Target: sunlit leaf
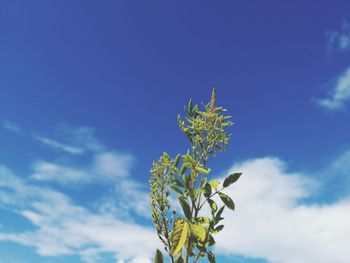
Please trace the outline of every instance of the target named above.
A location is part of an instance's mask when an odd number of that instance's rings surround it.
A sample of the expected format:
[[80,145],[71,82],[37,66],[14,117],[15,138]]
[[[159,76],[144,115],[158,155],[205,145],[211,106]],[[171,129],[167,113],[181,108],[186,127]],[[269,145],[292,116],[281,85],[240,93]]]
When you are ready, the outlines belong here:
[[196,171],[202,173],[202,174],[206,174],[210,173],[211,169],[203,167],[204,166],[196,166],[195,169]]
[[171,255],[175,255],[179,253],[187,241],[188,240],[189,232],[189,224],[185,219],[181,218],[177,218],[174,223],[173,230],[170,238],[172,245]]
[[191,223],[190,226],[192,235],[199,239],[200,241],[204,241],[206,236],[206,231],[204,227],[200,225]]

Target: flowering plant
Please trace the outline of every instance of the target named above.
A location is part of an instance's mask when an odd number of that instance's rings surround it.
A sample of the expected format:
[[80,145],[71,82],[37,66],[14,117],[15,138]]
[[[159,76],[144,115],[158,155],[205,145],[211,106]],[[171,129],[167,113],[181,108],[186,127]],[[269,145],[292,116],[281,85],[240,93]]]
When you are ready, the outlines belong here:
[[[151,191],[150,195],[151,203],[152,220],[155,226],[158,235],[172,263],[190,262],[196,263],[201,258],[206,257],[210,263],[215,262],[215,254],[211,251],[215,241],[213,235],[224,229],[222,213],[226,207],[234,211],[235,205],[232,199],[222,191],[238,180],[242,173],[235,173],[228,176],[222,183],[217,180],[207,180],[211,170],[206,164],[220,151],[224,152],[231,135],[225,130],[234,123],[230,122],[231,116],[225,116],[226,109],[216,106],[216,93],[214,88],[210,102],[202,105],[202,111],[198,105],[193,105],[191,99],[185,109],[185,121],[178,115],[178,123],[181,130],[186,136],[190,144],[190,148],[185,155],[178,154],[173,160],[167,153],[163,153],[159,160],[153,163],[150,181]],[[171,208],[170,195],[175,194],[181,208],[181,213]],[[164,263],[164,257],[161,251],[157,248],[154,263]],[[202,214],[202,207],[207,204],[211,210],[210,215]],[[223,204],[220,208],[213,198],[218,195]]]

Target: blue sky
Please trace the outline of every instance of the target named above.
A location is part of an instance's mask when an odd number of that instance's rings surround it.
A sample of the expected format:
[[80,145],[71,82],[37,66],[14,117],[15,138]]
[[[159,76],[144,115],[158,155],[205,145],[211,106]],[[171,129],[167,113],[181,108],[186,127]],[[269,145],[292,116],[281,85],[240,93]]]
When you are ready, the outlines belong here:
[[347,1],[307,1],[221,1],[217,3],[210,1],[102,1],[4,1],[0,3],[0,263],[92,262],[147,263],[158,245],[148,212],[148,172],[153,161],[166,151],[173,155],[187,150],[186,140],[177,127],[176,118],[190,97],[197,103],[208,101],[212,87],[216,86],[218,103],[228,109],[234,119],[233,136],[229,150],[211,163],[214,177],[222,178],[231,171],[241,171],[245,174],[229,193],[237,202],[237,212],[226,215],[226,230],[217,237],[218,262],[271,263],[350,262],[347,246],[350,234],[350,174],[350,18],[348,12],[350,5]]

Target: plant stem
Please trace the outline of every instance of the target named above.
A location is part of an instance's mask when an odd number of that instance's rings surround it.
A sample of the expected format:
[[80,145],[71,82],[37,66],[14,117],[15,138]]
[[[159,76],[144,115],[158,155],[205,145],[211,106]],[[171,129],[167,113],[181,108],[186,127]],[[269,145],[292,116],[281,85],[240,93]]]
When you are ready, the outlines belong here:
[[200,194],[198,200],[198,204],[199,205],[195,206],[195,213],[194,218],[197,218],[198,214],[198,213],[200,209],[199,204],[200,206],[201,198],[202,194]]
[[165,235],[164,235],[167,241],[168,245],[168,253],[170,257],[171,261],[171,263],[174,263],[174,260],[173,255],[170,254],[171,249],[171,245],[169,237],[169,233],[166,221],[165,222],[165,218],[163,222],[164,223],[165,231]]
[[184,262],[189,263],[189,246],[188,248],[189,244],[187,244],[186,249],[186,261]]
[[207,198],[206,198],[205,202],[204,200],[203,202],[198,209],[199,211],[201,209],[207,200],[208,199],[212,197],[216,194],[220,192],[222,190],[224,189],[221,189],[221,190],[217,190]]

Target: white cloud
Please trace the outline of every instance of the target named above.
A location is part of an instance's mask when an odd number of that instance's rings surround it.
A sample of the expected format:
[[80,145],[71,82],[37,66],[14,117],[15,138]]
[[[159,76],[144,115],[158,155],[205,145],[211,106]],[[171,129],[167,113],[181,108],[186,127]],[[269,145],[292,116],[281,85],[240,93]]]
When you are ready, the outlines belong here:
[[337,202],[329,204],[305,204],[300,201],[310,196],[317,188],[317,184],[311,181],[306,175],[286,172],[286,164],[275,158],[263,158],[252,160],[236,165],[230,169],[230,172],[243,172],[244,174],[236,184],[226,192],[236,201],[237,211],[233,213],[226,211],[224,215],[225,219],[225,228],[217,237],[217,251],[221,253],[242,255],[250,257],[264,258],[273,263],[308,263],[312,262],[327,263],[331,262],[344,263],[350,262],[350,255],[348,251],[348,244],[350,244],[350,198],[345,198]]
[[105,181],[116,181],[121,179],[119,178],[128,176],[134,162],[134,157],[128,154],[123,154],[109,151],[111,152],[103,152],[92,155],[90,163],[86,165],[75,166],[43,161],[38,161],[33,164],[33,169],[34,171],[30,178],[41,181],[49,181],[64,184],[79,183],[77,184],[89,183],[96,181],[102,182]]
[[345,20],[344,20],[341,28],[340,31],[330,31],[326,33],[326,35],[328,39],[328,44],[329,50],[336,50],[343,51],[350,50],[350,27],[349,23]]
[[[107,150],[104,146],[95,151],[86,151],[83,161],[81,159],[76,165],[74,162],[75,158],[80,156],[69,156],[68,163],[66,159],[62,159],[67,162],[58,161],[52,162],[40,160],[33,163],[33,173],[29,176],[32,181],[52,182],[57,183],[70,188],[84,187],[84,184],[98,183],[107,186],[105,192],[97,202],[98,210],[103,213],[110,212],[115,213],[124,218],[128,217],[132,218],[136,214],[143,217],[149,217],[148,188],[146,192],[142,185],[129,178],[130,172],[135,162],[133,155]],[[58,132],[61,134],[73,133],[75,135],[69,137],[80,143],[84,141],[93,142],[94,145],[101,145],[94,136],[91,129],[85,128],[70,129]],[[66,129],[66,126],[62,126]]]
[[122,215],[125,218],[132,218],[131,210],[138,215],[149,219],[152,216],[149,209],[150,205],[148,187],[145,189],[144,185],[142,185],[134,181],[130,180],[120,180],[116,185],[115,183],[114,189],[104,198],[100,201],[99,207],[100,211],[105,212],[109,212]]
[[350,68],[346,69],[337,79],[335,84],[330,93],[328,98],[320,99],[316,100],[317,104],[329,110],[338,110],[343,109],[346,104],[350,99]]
[[[127,177],[134,163],[135,159],[132,155],[109,150],[98,141],[95,136],[93,128],[85,127],[71,128],[62,124],[57,127],[57,132],[56,136],[62,139],[66,143],[62,143],[42,136],[34,135],[35,139],[46,145],[73,155],[62,159],[66,161],[69,160],[69,165],[61,162],[51,162],[40,160],[33,164],[33,173],[30,177],[35,180],[56,182],[61,184],[82,183],[89,183],[98,181],[102,182],[108,180],[116,181],[123,177]],[[89,163],[85,164],[74,165],[74,155],[78,155],[85,152],[85,160],[87,159]]]
[[90,182],[92,179],[90,174],[84,170],[72,168],[67,166],[57,164],[43,161],[35,162],[33,166],[34,172],[31,176],[33,179],[41,181],[52,181],[57,182],[62,184],[73,183],[79,183]]
[[35,135],[34,138],[44,144],[55,149],[59,150],[72,154],[82,154],[84,151],[84,149],[77,147],[65,144],[42,136],[39,136]]
[[57,183],[70,188],[82,187],[86,184],[96,183],[103,184],[108,186],[105,192],[97,202],[98,210],[104,213],[114,213],[124,218],[129,217],[132,221],[132,216],[137,215],[148,218],[150,214],[148,210],[149,204],[148,195],[148,187],[146,191],[144,186],[128,177],[131,167],[134,162],[134,156],[112,152],[104,152],[94,155],[90,163],[84,166],[72,166],[42,161],[34,162],[33,167],[34,171],[29,178],[33,181],[52,182]]
[[107,177],[114,178],[114,177],[127,176],[129,175],[129,171],[134,161],[134,160],[133,156],[125,154],[121,154],[114,152],[104,152],[96,155],[95,158],[94,169],[97,174],[101,174]]
[[149,263],[155,248],[160,245],[156,238],[155,232],[151,228],[120,220],[117,216],[107,213],[94,212],[84,207],[73,204],[69,197],[63,194],[53,190],[28,184],[12,174],[10,170],[0,166],[0,190],[1,206],[19,214],[26,218],[35,226],[35,230],[26,231],[18,233],[7,233],[2,230],[0,232],[0,240],[7,241],[11,241],[35,248],[38,253],[43,256],[69,255],[74,254],[79,255],[88,262],[88,259],[97,257],[103,253],[111,253],[115,255],[116,259],[128,262],[145,262]]

